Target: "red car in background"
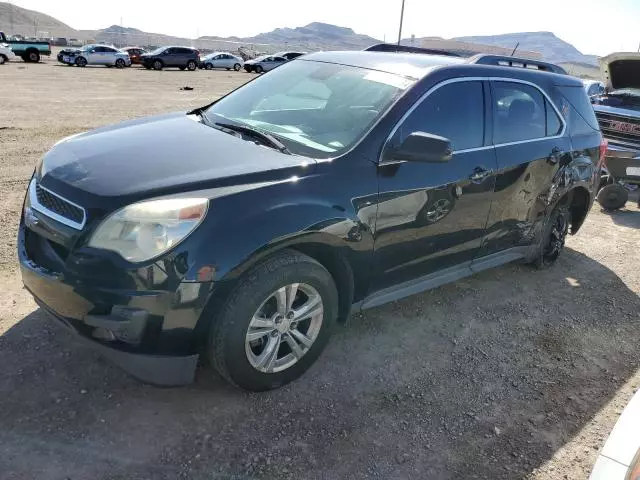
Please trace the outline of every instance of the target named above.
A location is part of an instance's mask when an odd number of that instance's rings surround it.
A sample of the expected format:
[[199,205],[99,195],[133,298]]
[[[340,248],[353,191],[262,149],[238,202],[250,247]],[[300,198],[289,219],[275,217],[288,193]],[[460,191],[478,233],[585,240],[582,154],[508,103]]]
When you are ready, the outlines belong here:
[[142,64],[141,56],[146,52],[145,50],[139,47],[126,47],[121,50],[128,53],[132,64]]

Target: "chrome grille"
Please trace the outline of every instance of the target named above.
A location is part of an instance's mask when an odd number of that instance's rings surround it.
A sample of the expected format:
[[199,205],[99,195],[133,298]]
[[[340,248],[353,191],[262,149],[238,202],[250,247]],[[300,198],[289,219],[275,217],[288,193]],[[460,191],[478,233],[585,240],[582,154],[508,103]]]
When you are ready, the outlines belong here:
[[83,228],[85,222],[86,214],[83,208],[43,187],[42,187],[33,179],[30,188],[30,199],[33,208],[50,217],[62,223],[79,230]]
[[612,142],[627,146],[640,148],[640,118],[626,117],[596,111],[596,116],[598,120],[603,136]]

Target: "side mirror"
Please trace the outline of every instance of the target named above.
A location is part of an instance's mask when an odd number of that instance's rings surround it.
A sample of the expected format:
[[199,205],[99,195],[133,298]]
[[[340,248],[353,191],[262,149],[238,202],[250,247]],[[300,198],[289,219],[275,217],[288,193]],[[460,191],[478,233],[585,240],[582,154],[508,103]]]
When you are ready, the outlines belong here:
[[385,161],[401,160],[419,162],[448,162],[452,157],[452,146],[449,139],[440,136],[418,131],[409,134],[398,149],[389,149],[384,156]]

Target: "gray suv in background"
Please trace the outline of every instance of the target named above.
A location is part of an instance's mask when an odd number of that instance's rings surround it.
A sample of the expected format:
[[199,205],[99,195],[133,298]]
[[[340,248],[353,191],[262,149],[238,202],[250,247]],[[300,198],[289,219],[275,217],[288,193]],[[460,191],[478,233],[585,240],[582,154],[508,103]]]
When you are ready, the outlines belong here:
[[156,50],[141,56],[141,61],[145,68],[159,70],[169,67],[179,68],[183,70],[195,71],[200,61],[199,55],[199,51],[193,48],[187,47],[181,47],[171,46],[169,47],[161,47]]

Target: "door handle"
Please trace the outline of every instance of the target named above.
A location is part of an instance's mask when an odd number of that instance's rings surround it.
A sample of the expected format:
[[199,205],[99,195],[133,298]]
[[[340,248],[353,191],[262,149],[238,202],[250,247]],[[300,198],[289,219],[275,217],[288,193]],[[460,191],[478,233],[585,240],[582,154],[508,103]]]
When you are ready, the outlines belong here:
[[485,167],[476,167],[473,171],[473,173],[469,176],[469,180],[474,183],[480,183],[487,177],[492,173],[492,171],[484,168]]
[[549,163],[553,164],[554,165],[558,163],[560,158],[563,154],[563,152],[558,147],[554,147],[551,152],[551,153],[547,159]]

